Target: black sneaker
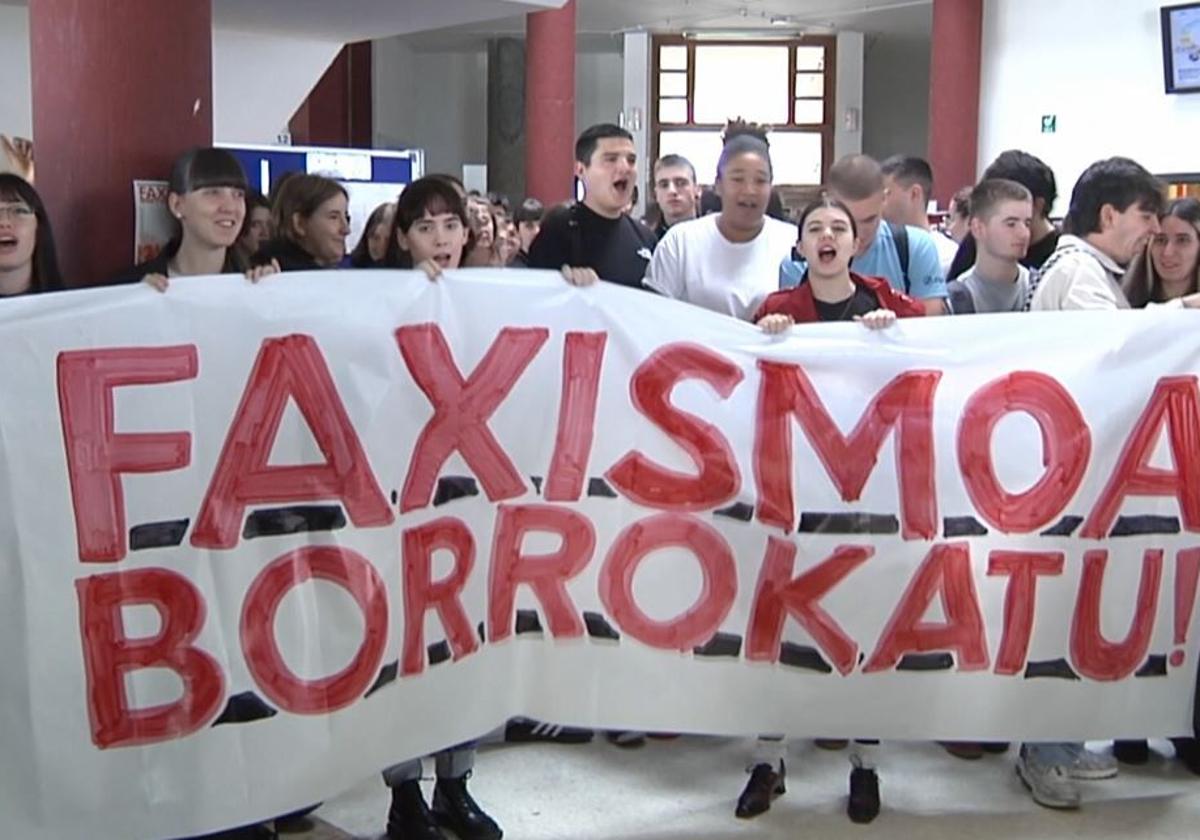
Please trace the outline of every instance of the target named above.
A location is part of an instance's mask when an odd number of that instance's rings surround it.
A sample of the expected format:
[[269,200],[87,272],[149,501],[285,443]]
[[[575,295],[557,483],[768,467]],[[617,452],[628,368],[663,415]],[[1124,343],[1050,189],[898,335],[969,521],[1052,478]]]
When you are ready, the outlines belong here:
[[314,824],[309,816],[323,804],[319,802],[304,808],[275,818],[274,823],[277,833],[284,834],[297,834],[313,830]]
[[509,743],[527,743],[534,742],[568,744],[582,744],[591,742],[595,736],[593,730],[559,725],[537,721],[525,718],[519,718],[508,721],[505,731],[505,741]]
[[226,830],[211,834],[186,838],[179,838],[179,840],[277,840],[278,835],[271,823],[259,823]]
[[1113,748],[1113,755],[1121,764],[1136,765],[1144,765],[1148,763],[1150,757],[1148,744],[1146,740],[1115,740]]
[[772,800],[786,792],[785,781],[785,766],[781,761],[778,773],[769,763],[757,763],[751,770],[750,777],[737,802],[734,814],[739,818],[752,818],[769,810]]
[[879,815],[880,807],[879,784],[877,773],[874,769],[860,768],[855,767],[852,771],[850,778],[850,789],[847,810],[848,817],[853,823],[864,824],[872,822]]
[[1200,741],[1195,738],[1172,738],[1172,742],[1175,748],[1176,757],[1192,774],[1200,776]]

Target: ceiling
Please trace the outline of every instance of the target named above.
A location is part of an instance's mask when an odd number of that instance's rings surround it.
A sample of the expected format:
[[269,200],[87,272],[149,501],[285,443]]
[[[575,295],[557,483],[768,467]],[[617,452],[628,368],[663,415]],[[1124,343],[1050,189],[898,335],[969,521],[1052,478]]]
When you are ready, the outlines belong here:
[[[641,30],[660,32],[702,30],[788,34],[799,31],[816,32],[851,30],[897,39],[929,41],[933,0],[577,0],[577,30],[581,36],[592,39]],[[443,49],[497,35],[520,34],[524,32],[524,15],[479,23],[459,25],[421,34],[418,48]]]
[[[380,38],[505,18],[521,19],[529,12],[561,7],[566,0],[342,0],[338,3],[327,0],[213,0],[213,28],[342,43]],[[0,0],[0,5],[27,6],[30,0]]]
[[213,0],[214,27],[344,42],[374,39],[502,18],[522,17],[529,12],[561,7],[566,0],[343,0],[339,4],[325,0]]
[[[324,0],[213,0],[214,26],[218,28],[342,42],[420,34],[420,46],[434,49],[480,41],[491,35],[523,33],[526,13],[561,6],[566,0],[343,0],[337,4]],[[897,39],[929,40],[932,0],[577,0],[577,31],[586,37],[615,36],[628,31],[751,30],[783,33],[847,29]],[[0,0],[0,5],[27,5],[30,0]]]

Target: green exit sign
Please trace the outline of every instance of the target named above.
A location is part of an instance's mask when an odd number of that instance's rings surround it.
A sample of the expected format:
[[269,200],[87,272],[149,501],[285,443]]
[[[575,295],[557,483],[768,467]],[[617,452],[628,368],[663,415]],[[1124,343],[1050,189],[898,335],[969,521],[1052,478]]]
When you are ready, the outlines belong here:
[[1052,114],[1048,115],[1043,115],[1041,118],[1041,129],[1042,133],[1051,134],[1056,132],[1057,120],[1057,116]]

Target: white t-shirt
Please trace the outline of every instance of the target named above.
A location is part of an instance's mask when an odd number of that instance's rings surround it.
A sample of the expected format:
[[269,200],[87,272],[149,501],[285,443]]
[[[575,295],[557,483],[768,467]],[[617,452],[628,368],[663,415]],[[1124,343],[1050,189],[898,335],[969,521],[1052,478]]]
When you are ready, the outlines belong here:
[[938,255],[943,277],[948,277],[949,270],[958,251],[959,244],[939,230],[930,230],[930,234],[938,251]]
[[666,296],[744,320],[752,319],[765,297],[779,288],[778,272],[780,261],[790,253],[797,240],[796,225],[766,217],[760,234],[748,243],[732,243],[722,235],[717,226],[718,213],[671,226],[656,248],[644,281],[645,285]]

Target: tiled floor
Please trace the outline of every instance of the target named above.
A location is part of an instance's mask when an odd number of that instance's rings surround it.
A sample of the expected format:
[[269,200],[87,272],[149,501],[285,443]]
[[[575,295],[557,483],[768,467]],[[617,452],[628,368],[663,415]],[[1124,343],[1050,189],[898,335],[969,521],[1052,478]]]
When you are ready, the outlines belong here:
[[[787,792],[766,815],[745,822],[732,816],[734,801],[745,779],[742,770],[751,745],[748,740],[689,737],[671,741],[650,741],[644,748],[624,751],[602,740],[586,746],[522,745],[484,747],[470,786],[476,797],[503,826],[508,840],[724,840],[728,838],[786,838],[922,840],[1005,838],[1156,838],[1190,840],[1200,837],[1200,780],[1159,754],[1144,768],[1124,769],[1116,780],[1084,784],[1085,807],[1076,813],[1051,812],[1032,803],[1012,770],[1014,753],[965,763],[928,744],[885,744],[880,752],[883,813],[870,827],[852,825],[844,815],[848,767],[846,754],[821,751],[802,741],[791,746]],[[377,777],[366,779],[319,809],[313,830],[285,836],[305,840],[381,837],[389,794]],[[1154,742],[1155,747],[1169,755],[1169,744]]]

